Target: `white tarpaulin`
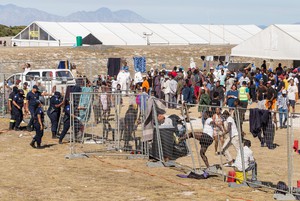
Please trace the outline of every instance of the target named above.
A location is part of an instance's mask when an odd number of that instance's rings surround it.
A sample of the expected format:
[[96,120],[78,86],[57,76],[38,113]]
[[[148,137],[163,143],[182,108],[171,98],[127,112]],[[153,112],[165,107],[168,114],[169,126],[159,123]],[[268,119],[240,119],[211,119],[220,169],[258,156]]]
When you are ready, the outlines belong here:
[[270,59],[287,60],[300,60],[300,25],[272,25],[268,27],[260,32],[241,43],[232,49],[231,56],[235,56],[250,57]]

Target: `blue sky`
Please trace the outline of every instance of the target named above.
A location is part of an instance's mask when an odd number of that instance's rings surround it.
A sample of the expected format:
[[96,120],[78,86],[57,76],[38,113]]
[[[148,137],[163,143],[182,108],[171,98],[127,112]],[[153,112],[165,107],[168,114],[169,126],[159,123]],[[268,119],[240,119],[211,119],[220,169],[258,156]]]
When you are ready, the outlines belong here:
[[284,24],[300,22],[300,0],[240,0],[0,0],[0,4],[4,5],[10,3],[19,6],[36,8],[50,13],[64,16],[77,11],[92,11],[102,7],[106,7],[114,11],[122,9],[128,9],[134,11],[145,18],[154,22],[161,23],[178,23],[219,24],[255,24],[259,25]]

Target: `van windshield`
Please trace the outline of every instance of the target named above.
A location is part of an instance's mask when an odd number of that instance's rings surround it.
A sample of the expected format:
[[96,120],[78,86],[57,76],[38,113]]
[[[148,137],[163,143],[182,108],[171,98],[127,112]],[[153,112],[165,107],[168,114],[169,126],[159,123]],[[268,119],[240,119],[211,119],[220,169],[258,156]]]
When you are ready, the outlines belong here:
[[64,77],[69,78],[73,78],[72,73],[71,75],[70,71],[57,71],[56,74],[56,78],[63,78]]

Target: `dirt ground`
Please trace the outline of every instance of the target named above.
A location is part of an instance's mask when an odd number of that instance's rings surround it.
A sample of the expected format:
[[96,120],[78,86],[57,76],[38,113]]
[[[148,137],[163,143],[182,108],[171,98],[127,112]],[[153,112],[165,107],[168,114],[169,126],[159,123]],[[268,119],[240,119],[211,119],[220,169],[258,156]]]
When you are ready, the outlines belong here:
[[[167,168],[146,168],[146,160],[139,159],[135,160],[128,160],[120,158],[98,157],[97,156],[86,159],[67,160],[63,157],[68,153],[69,148],[67,144],[61,145],[57,145],[57,140],[49,139],[50,133],[46,133],[43,142],[51,147],[40,150],[32,149],[29,145],[33,133],[13,131],[2,133],[0,137],[0,148],[1,146],[0,158],[2,162],[0,169],[1,173],[0,188],[0,199],[3,200],[163,200],[226,200],[227,197],[230,200],[263,200],[267,197],[271,199],[272,194],[258,191],[249,188],[235,189],[231,189],[226,186],[227,184],[215,179],[202,180],[182,179],[175,176],[181,172]],[[7,124],[2,119],[1,123],[5,128]]]
[[[215,177],[205,180],[183,179],[175,175],[184,173],[177,169],[164,167],[160,168],[151,168],[146,166],[147,160],[143,159],[128,159],[124,157],[92,156],[82,159],[65,160],[65,155],[70,153],[68,143],[59,146],[56,140],[50,139],[50,133],[46,132],[42,143],[48,146],[43,150],[32,149],[29,145],[34,133],[19,131],[5,131],[0,134],[0,157],[1,163],[0,170],[1,174],[0,187],[0,200],[163,200],[205,200],[209,201],[242,200],[273,200],[273,191],[265,188],[255,189],[244,187],[236,189],[228,187],[226,182],[222,182],[222,177]],[[252,140],[254,154],[258,164],[258,178],[262,180],[276,183],[280,180],[287,181],[287,159],[286,130],[281,129],[276,132],[275,142],[281,146],[273,150],[259,147],[259,141],[248,134],[247,138]],[[300,180],[299,167],[299,155],[293,152],[294,166],[294,173],[293,184],[296,185],[296,179]],[[218,163],[220,159],[214,155],[213,146],[211,146],[207,153],[211,164]],[[0,119],[1,131],[8,126],[8,119]],[[178,161],[190,166],[191,160],[187,158]],[[294,129],[295,138],[299,138],[299,129]],[[191,117],[197,115],[196,108],[192,108]],[[244,128],[248,127],[246,122]],[[226,172],[231,169],[227,167]]]

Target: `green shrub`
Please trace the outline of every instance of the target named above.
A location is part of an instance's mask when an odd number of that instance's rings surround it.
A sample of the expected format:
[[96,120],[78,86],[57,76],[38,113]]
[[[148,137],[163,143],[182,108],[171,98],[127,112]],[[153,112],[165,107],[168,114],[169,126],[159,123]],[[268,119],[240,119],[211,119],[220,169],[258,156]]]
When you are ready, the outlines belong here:
[[8,26],[10,27],[3,25],[0,24],[0,37],[13,36],[15,36],[25,28],[27,26],[12,26],[14,27]]

